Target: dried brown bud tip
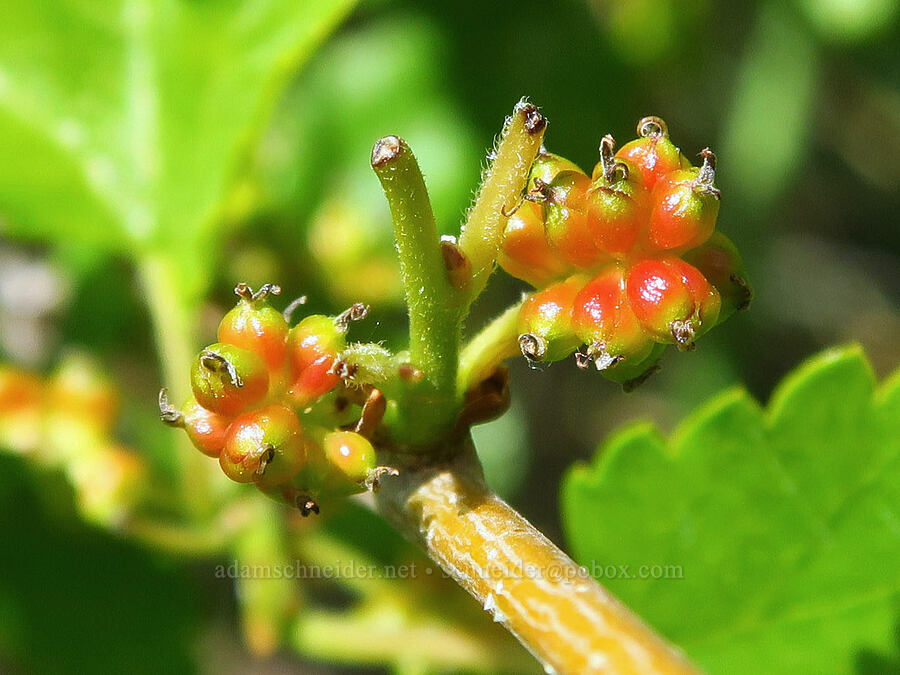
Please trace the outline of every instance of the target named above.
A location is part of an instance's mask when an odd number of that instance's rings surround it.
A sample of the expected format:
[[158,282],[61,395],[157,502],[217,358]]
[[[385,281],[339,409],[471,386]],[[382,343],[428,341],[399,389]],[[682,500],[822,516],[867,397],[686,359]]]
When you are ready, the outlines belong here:
[[241,282],[236,285],[234,289],[235,294],[248,302],[260,300],[270,295],[277,295],[281,293],[281,287],[275,284],[264,284],[258,291],[253,292],[251,287],[247,283]]
[[624,360],[626,357],[619,355],[611,355],[606,349],[603,343],[596,342],[587,347],[587,353],[575,352],[576,364],[580,369],[586,369],[592,366],[599,371],[607,370]]
[[678,348],[681,351],[692,351],[695,347],[694,338],[696,332],[691,319],[684,321],[679,320],[673,321],[670,325],[670,330]]
[[283,312],[283,316],[288,324],[292,323],[293,315],[300,306],[304,305],[307,301],[307,296],[303,295],[295,299],[287,306]]
[[705,147],[699,154],[703,160],[703,163],[701,169],[706,168],[710,170],[714,171],[716,167],[717,158],[713,151],[709,147]]
[[162,388],[159,393],[158,400],[159,410],[159,414],[161,421],[169,426],[176,427],[184,427],[184,421],[183,414],[168,401],[168,389]]
[[306,495],[300,495],[296,497],[295,504],[303,517],[308,517],[311,513],[320,514],[320,509],[318,503],[313,499]]
[[592,364],[593,360],[592,356],[579,351],[576,351],[574,354],[576,365],[580,369],[585,370],[589,368]]
[[200,365],[207,370],[214,373],[219,373],[224,372],[228,374],[231,384],[236,387],[243,387],[243,381],[237,372],[233,364],[224,357],[216,353],[209,350],[204,350],[200,356]]
[[264,284],[253,296],[253,300],[263,299],[269,295],[279,295],[282,289],[279,285],[275,284]]
[[708,148],[704,148],[700,154],[703,159],[698,175],[694,182],[694,191],[711,195],[718,199],[720,198],[720,190],[714,186],[716,171],[716,155]]
[[355,363],[349,363],[341,359],[337,359],[329,369],[328,372],[337,376],[344,380],[349,380],[353,378],[358,371],[359,365]]
[[552,190],[551,185],[538,177],[534,178],[533,188],[525,194],[523,198],[524,200],[536,203],[541,203],[546,201],[551,198]]
[[613,355],[608,352],[604,343],[600,342],[594,342],[587,348],[587,354],[590,358],[596,370],[601,371],[609,369],[625,359],[623,355]]
[[605,351],[599,351],[593,355],[593,364],[598,371],[606,370],[616,365],[625,358],[620,355],[611,355]]
[[399,476],[399,471],[393,467],[381,466],[377,466],[368,473],[364,481],[365,487],[373,493],[379,491],[381,481],[384,476]]
[[253,294],[252,290],[248,284],[244,282],[239,282],[234,288],[234,293],[243,299],[249,301],[252,299]]
[[522,353],[530,362],[540,361],[544,356],[546,352],[546,341],[539,336],[531,333],[526,333],[519,336],[518,341],[519,346]]
[[611,134],[607,134],[602,137],[599,147],[600,157],[605,168],[613,160],[615,152],[615,145],[616,143],[614,138]]
[[627,165],[620,161],[615,159],[615,140],[612,135],[606,134],[601,140],[599,151],[604,180],[608,183],[612,183],[618,180],[627,180],[629,173]]
[[257,475],[261,476],[264,474],[267,467],[275,458],[275,449],[271,444],[266,444],[261,447],[260,451],[261,459],[259,465],[256,471]]
[[666,123],[661,118],[654,116],[646,116],[639,121],[637,127],[637,132],[639,136],[647,138],[656,137],[664,137],[668,136],[668,131]]
[[378,140],[374,145],[371,158],[371,164],[373,168],[377,168],[397,158],[403,152],[403,141],[398,137],[393,135],[389,135]]
[[546,119],[535,105],[525,101],[521,101],[516,107],[516,113],[523,115],[524,126],[527,132],[532,135],[543,131],[546,126]]
[[349,323],[360,321],[367,317],[369,310],[369,306],[362,303],[355,303],[335,318],[334,323],[338,330],[345,333],[349,328]]

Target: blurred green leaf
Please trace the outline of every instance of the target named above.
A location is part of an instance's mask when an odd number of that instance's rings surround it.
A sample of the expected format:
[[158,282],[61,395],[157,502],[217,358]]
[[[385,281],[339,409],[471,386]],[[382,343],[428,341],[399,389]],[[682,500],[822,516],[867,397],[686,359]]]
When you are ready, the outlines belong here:
[[[242,630],[245,642],[252,653],[260,657],[271,656],[280,645],[288,625],[295,613],[300,610],[301,600],[296,580],[284,574],[270,576],[240,575],[236,581],[240,606]],[[286,552],[286,535],[279,521],[280,511],[272,501],[265,499],[257,499],[247,504],[252,511],[248,526],[242,529],[236,537],[232,550],[239,565],[271,570],[279,569],[283,571],[291,567],[292,561],[288,559]]]
[[326,290],[336,304],[361,301],[379,305],[401,302],[402,294],[389,209],[381,187],[366,160],[376,139],[391,132],[405,137],[420,160],[441,232],[458,232],[458,224],[470,200],[482,159],[482,149],[475,142],[467,114],[447,91],[446,75],[450,62],[447,41],[433,21],[408,13],[393,13],[387,17],[348,29],[323,48],[279,106],[255,157],[254,178],[265,208],[278,224],[291,221],[292,227],[278,226],[275,236],[286,240],[284,248],[308,250],[315,265],[305,271],[328,281]]
[[818,60],[815,46],[801,22],[783,3],[769,2],[762,5],[749,39],[741,66],[730,112],[725,120],[725,134],[721,155],[723,160],[722,187],[756,209],[766,207],[782,191],[801,166],[810,132],[814,124],[813,104],[818,75]]
[[7,672],[68,673],[75,669],[81,672],[190,673],[197,671],[196,645],[203,599],[208,593],[189,570],[111,534],[80,524],[72,512],[72,496],[61,475],[38,473],[19,458],[0,455],[0,530],[3,534],[2,573],[0,577],[0,668]]
[[799,5],[819,31],[825,38],[837,41],[862,41],[876,34],[887,33],[897,16],[900,5],[896,0],[799,0]]
[[525,408],[515,400],[510,409],[500,417],[485,424],[478,425],[472,428],[472,436],[476,447],[480,449],[479,456],[487,482],[503,499],[512,499],[521,487],[528,473],[532,458],[532,452],[528,435],[528,427]]
[[[322,193],[341,195],[347,202],[362,201],[366,208],[378,207],[386,219],[389,246],[393,239],[387,203],[367,161],[375,140],[391,132],[405,137],[421,162],[438,221],[455,228],[471,198],[470,191],[479,174],[482,149],[474,142],[467,114],[448,93],[446,77],[451,51],[437,25],[421,16],[397,14],[347,30],[323,48],[302,78],[282,102],[256,156],[258,178],[268,201],[276,208],[302,210],[318,205]],[[297,116],[298,108],[307,112]]]
[[621,56],[630,62],[640,65],[649,65],[660,61],[674,52],[691,37],[691,30],[708,10],[708,0],[591,0],[595,13],[607,26],[609,38]]
[[72,241],[110,249],[153,247],[180,252],[186,271],[211,256],[198,256],[225,198],[240,151],[272,107],[285,79],[350,8],[354,0],[263,0],[255,2],[232,0],[121,0],[99,3],[88,0],[0,0],[0,185],[0,210],[7,215],[9,233],[32,238]]
[[596,567],[614,592],[712,672],[758,672],[762,663],[768,673],[849,672],[860,649],[893,655],[900,581],[900,373],[876,390],[871,367],[858,347],[828,351],[800,367],[781,384],[765,412],[742,390],[727,391],[690,416],[668,442],[647,425],[632,426],[615,436],[599,450],[592,465],[574,467],[564,482],[562,500],[568,535],[577,560],[586,565],[627,565],[630,576]]

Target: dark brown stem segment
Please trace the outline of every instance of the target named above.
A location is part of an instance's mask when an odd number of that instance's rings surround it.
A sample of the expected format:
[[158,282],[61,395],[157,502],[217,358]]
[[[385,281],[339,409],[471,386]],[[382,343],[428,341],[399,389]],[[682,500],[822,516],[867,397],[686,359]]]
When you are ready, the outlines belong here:
[[470,445],[464,453],[440,466],[402,469],[399,477],[386,480],[378,497],[379,509],[397,528],[423,545],[431,558],[500,621],[539,659],[548,673],[577,674],[596,673],[641,674],[698,672],[677,649],[664,641],[534,527],[486,487],[473,450]]

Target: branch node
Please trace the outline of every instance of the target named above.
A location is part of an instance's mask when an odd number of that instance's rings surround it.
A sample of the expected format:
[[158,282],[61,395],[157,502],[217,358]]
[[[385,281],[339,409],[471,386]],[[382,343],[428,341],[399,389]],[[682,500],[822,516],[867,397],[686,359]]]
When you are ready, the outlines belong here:
[[450,282],[453,287],[459,290],[465,290],[471,281],[472,273],[471,263],[468,258],[459,247],[456,241],[456,238],[449,235],[445,235],[440,242],[441,251],[446,271]]

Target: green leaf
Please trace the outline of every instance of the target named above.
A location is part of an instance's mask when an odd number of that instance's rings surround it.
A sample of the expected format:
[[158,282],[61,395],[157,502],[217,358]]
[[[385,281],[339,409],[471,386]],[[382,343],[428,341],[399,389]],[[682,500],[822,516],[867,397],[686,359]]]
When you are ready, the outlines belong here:
[[0,179],[0,211],[10,234],[60,241],[77,241],[110,249],[147,246],[159,248],[187,247],[193,258],[216,220],[241,152],[272,108],[286,78],[351,7],[355,0],[206,0],[202,2],[183,0],[35,0],[27,2],[0,0]]
[[565,525],[574,555],[642,616],[686,650],[702,666],[713,672],[848,672],[872,661],[872,653],[896,659],[896,632],[900,592],[900,372],[876,389],[873,373],[860,347],[847,347],[824,352],[784,379],[765,411],[743,390],[727,391],[691,415],[668,441],[646,423],[623,430],[601,447],[591,465],[573,467],[564,482],[562,496]]

